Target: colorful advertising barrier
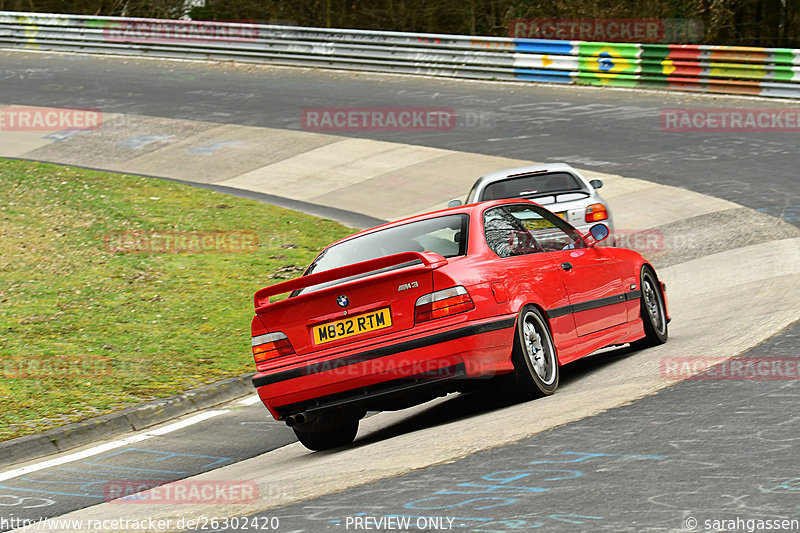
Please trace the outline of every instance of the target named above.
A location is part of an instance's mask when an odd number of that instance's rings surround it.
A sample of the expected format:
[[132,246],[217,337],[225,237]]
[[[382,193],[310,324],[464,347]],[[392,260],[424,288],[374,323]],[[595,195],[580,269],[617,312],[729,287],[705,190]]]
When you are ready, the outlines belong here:
[[188,59],[221,60],[463,78],[659,89],[791,98],[800,98],[800,49],[741,47],[688,44],[659,44],[666,36],[682,42],[702,36],[700,21],[673,19],[578,19],[574,20],[524,19],[513,21],[513,35],[540,36],[604,36],[610,41],[629,36],[642,42],[635,43],[517,37],[495,37],[331,29],[257,24],[248,22],[204,22],[8,12],[0,12],[0,47]]

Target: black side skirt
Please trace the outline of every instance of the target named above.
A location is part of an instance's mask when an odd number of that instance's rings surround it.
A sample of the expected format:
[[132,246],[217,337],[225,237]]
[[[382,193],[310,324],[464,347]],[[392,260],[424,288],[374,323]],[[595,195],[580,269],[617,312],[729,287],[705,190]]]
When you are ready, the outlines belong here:
[[554,318],[577,312],[598,308],[623,302],[640,298],[641,294],[641,290],[636,290],[625,293],[574,304],[552,309],[546,312],[549,318]]

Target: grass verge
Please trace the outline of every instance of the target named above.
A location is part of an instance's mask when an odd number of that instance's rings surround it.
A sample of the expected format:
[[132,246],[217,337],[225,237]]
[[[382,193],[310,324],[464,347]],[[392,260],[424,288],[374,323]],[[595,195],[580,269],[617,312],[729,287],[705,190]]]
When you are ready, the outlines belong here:
[[83,419],[156,398],[165,397],[199,385],[254,370],[249,344],[249,326],[253,313],[252,295],[258,288],[297,276],[323,246],[353,231],[336,223],[249,200],[160,180],[41,164],[0,159],[0,374],[0,441]]

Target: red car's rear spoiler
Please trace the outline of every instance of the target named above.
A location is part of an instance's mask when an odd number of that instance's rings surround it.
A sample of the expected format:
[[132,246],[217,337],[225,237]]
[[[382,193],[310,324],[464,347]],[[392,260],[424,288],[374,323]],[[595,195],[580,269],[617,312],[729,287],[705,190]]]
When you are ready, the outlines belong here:
[[440,255],[433,252],[420,252],[410,251],[344,266],[321,272],[312,274],[270,286],[257,291],[254,296],[254,304],[257,309],[269,304],[269,297],[345,278],[375,271],[415,261],[421,261],[426,267],[437,268],[447,263],[447,259]]

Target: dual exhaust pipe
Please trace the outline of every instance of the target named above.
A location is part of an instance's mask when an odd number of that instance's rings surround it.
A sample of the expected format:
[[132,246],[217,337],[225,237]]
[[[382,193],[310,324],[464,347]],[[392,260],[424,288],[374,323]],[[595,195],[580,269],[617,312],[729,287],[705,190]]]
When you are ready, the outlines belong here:
[[285,420],[286,425],[289,427],[293,427],[297,425],[301,425],[312,422],[317,418],[312,415],[305,413],[299,413],[299,414],[288,416]]

